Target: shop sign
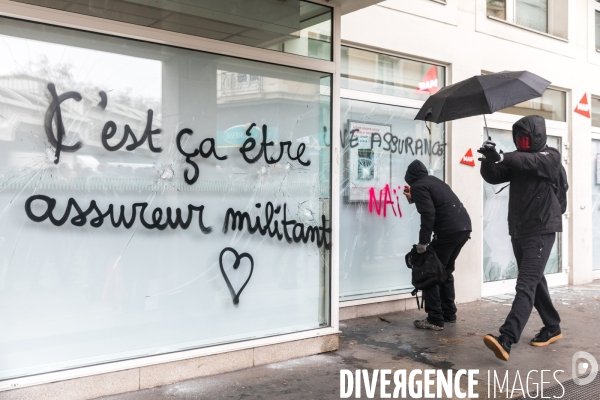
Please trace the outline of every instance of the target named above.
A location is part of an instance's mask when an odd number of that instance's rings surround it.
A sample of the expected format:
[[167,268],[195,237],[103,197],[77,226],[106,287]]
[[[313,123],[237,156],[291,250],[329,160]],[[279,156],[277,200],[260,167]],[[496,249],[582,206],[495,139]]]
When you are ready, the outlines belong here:
[[468,165],[474,167],[475,165],[473,153],[471,148],[469,148],[469,149],[465,155],[463,157],[460,162],[462,164]]
[[439,89],[439,83],[437,73],[437,66],[432,66],[431,68],[423,78],[421,82],[419,83],[415,93],[424,93],[435,94]]
[[349,158],[349,190],[348,201],[369,201],[369,190],[374,187],[383,187],[389,183],[390,173],[390,162],[391,156],[389,151],[385,151],[375,146],[374,138],[381,138],[391,133],[391,126],[378,124],[366,123],[355,121],[349,121],[348,124],[350,131],[350,145],[347,154]]
[[590,111],[590,106],[587,99],[587,93],[584,93],[583,97],[581,99],[577,105],[574,111],[574,112],[579,114],[587,118],[591,118]]

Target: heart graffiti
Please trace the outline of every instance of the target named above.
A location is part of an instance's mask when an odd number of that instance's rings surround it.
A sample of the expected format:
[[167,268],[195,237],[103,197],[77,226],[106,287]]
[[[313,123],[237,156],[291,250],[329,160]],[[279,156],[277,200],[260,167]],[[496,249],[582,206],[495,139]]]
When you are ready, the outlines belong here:
[[[230,292],[233,299],[233,304],[238,304],[240,295],[248,283],[252,275],[254,266],[254,262],[252,256],[246,252],[239,254],[234,248],[228,247],[221,251],[219,261],[222,274],[225,280]],[[223,257],[226,252],[231,252],[235,256],[235,260],[233,265],[233,269],[237,270],[240,265],[240,263],[243,258],[247,258],[250,263],[250,272],[247,279],[237,293],[232,286],[230,281],[224,269],[223,262]]]

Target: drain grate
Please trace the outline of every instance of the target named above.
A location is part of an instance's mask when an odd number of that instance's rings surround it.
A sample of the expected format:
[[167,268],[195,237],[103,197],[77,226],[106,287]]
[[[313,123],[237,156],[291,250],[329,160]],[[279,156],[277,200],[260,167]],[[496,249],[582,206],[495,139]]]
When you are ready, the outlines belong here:
[[[563,394],[563,388],[559,385],[552,386],[544,390],[544,397],[566,400],[596,400],[600,399],[600,373],[593,381],[586,385],[582,386],[575,384],[573,380],[562,382],[564,389],[564,397]],[[520,397],[515,400],[528,399],[532,397]]]

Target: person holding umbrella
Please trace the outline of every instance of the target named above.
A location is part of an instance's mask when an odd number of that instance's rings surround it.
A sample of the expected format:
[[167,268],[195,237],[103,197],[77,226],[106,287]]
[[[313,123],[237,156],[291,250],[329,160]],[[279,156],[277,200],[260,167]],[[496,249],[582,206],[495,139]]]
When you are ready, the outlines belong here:
[[544,324],[544,328],[529,342],[534,346],[546,346],[562,338],[560,326],[561,319],[551,300],[544,274],[546,264],[555,241],[556,233],[562,231],[562,214],[561,205],[555,193],[553,182],[557,182],[561,164],[559,150],[546,146],[546,131],[544,118],[536,115],[522,118],[512,126],[513,139],[518,151],[499,154],[492,140],[487,140],[477,152],[482,153],[480,173],[484,180],[492,185],[510,182],[510,191],[508,217],[509,232],[518,268],[516,294],[511,310],[499,330],[500,336],[489,334],[484,337],[484,344],[495,353],[497,358],[507,361],[511,350],[511,345],[518,342],[533,308],[537,310]]
[[[481,176],[490,184],[510,182],[509,213],[509,230],[519,270],[517,280],[515,300],[498,337],[492,334],[484,336],[484,343],[499,359],[508,360],[512,344],[517,343],[533,308],[537,309],[545,325],[531,341],[532,346],[545,346],[562,338],[559,316],[551,301],[544,275],[544,270],[557,233],[562,231],[562,214],[566,208],[565,193],[568,188],[565,171],[560,162],[560,152],[546,145],[545,120],[539,116],[527,116],[513,124],[513,139],[517,148],[516,152],[498,153],[488,133],[488,139],[478,151],[482,154]],[[414,119],[438,123],[478,115],[483,115],[487,132],[485,115],[540,96],[546,89],[550,82],[528,71],[504,71],[499,73],[475,76],[448,86],[428,98]],[[557,199],[560,192],[562,200]]]

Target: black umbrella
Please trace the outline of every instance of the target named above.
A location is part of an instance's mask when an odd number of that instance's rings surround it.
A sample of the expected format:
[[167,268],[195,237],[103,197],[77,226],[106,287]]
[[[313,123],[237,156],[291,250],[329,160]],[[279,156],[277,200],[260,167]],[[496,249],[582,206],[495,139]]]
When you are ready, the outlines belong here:
[[429,121],[439,123],[477,115],[483,115],[487,130],[487,121],[485,121],[485,115],[542,95],[550,82],[528,71],[505,71],[497,73],[484,75],[479,75],[445,87],[428,98],[417,114],[415,120]]

